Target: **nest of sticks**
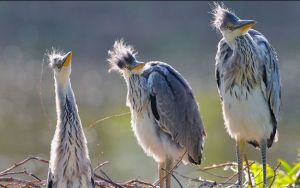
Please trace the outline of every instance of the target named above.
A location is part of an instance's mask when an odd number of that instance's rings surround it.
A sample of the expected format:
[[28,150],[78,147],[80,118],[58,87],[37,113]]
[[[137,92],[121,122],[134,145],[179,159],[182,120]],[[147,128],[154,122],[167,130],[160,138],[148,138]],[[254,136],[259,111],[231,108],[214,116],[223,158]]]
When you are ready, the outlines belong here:
[[[28,162],[32,162],[36,165],[41,165],[46,167],[44,168],[48,168],[49,161],[45,159],[38,157],[34,156],[30,156],[25,159],[19,162],[14,164],[8,168],[0,172],[0,187],[5,188],[17,187],[24,188],[35,188],[46,187],[47,180],[42,178],[38,175],[33,173],[26,167]],[[218,175],[212,172],[212,170],[218,170],[226,168],[236,168],[238,164],[231,162],[224,163],[201,168],[198,170],[209,175],[213,178],[220,178],[224,180],[220,182],[205,180],[197,178],[188,177],[176,171],[176,168],[180,165],[181,161],[180,159],[171,170],[165,172],[170,174],[178,185],[178,187],[182,188],[187,186],[183,184],[179,181],[177,177],[180,177],[190,182],[193,182],[194,186],[199,188],[206,187],[235,187],[237,184],[236,180],[237,173],[227,177]],[[104,162],[94,168],[94,176],[96,187],[105,188],[135,188],[139,187],[148,188],[158,188],[159,181],[152,183],[137,179],[133,179],[126,182],[116,182],[105,173],[101,168],[109,162]],[[246,159],[246,165],[243,169],[250,174],[249,167],[255,162],[248,162]],[[249,176],[247,184],[251,187],[253,187],[250,176]],[[275,169],[275,174],[279,166],[279,164]]]

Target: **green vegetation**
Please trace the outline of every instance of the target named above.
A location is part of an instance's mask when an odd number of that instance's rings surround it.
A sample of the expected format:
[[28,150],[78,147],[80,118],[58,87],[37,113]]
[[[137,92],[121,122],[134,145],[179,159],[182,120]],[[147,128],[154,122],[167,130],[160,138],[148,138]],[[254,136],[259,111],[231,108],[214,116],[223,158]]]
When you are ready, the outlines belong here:
[[[298,159],[296,163],[290,164],[286,161],[282,159],[278,159],[278,164],[277,166],[272,168],[270,165],[267,165],[267,173],[268,183],[269,187],[276,188],[298,186],[300,186],[299,172],[300,168],[300,160]],[[263,187],[262,169],[262,165],[260,163],[254,162],[250,162],[249,160],[248,166],[249,164],[249,168],[246,169],[245,178],[246,179],[248,184],[247,188],[251,188],[254,187],[259,188]],[[234,171],[238,169],[230,168]],[[247,166],[246,161],[243,165]],[[249,177],[250,177],[251,181],[249,181]]]

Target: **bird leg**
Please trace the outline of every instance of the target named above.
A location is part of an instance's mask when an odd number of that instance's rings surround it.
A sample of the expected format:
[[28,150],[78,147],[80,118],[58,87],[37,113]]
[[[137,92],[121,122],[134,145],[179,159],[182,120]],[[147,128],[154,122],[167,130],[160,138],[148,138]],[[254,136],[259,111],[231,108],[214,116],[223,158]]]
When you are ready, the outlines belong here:
[[167,159],[166,162],[166,172],[167,170],[166,174],[167,172],[166,179],[166,188],[171,188],[171,174],[169,173],[171,170],[173,166],[172,165],[173,160],[171,159]]
[[242,188],[243,184],[243,155],[245,143],[243,140],[239,140],[241,141],[237,141],[236,146],[237,161],[238,165],[238,186]]
[[159,186],[160,188],[164,188],[164,181],[165,183],[164,179],[165,173],[163,169],[165,168],[165,162],[160,162],[158,167],[159,169]]
[[266,188],[267,186],[266,171],[266,159],[267,155],[266,157],[267,145],[267,141],[263,139],[260,144],[261,153],[262,157],[263,173],[263,187]]

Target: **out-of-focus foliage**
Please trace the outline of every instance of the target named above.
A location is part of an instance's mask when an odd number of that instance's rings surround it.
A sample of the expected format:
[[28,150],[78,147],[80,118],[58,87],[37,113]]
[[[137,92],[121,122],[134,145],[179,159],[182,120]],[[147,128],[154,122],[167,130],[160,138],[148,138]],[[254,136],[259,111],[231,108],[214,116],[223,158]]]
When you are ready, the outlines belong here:
[[[235,187],[237,184],[237,163],[233,162],[229,162],[225,163],[217,164],[201,168],[200,171],[201,172],[199,178],[195,178],[185,177],[189,181],[188,187],[204,187],[209,186],[224,187]],[[282,159],[278,159],[278,164],[275,166],[271,166],[267,163],[267,177],[268,187],[276,188],[289,187],[300,187],[300,160],[298,159],[295,163],[290,163]],[[248,160],[243,162],[244,168],[244,187],[251,188],[263,188],[263,179],[262,164],[256,161]],[[227,172],[226,175],[221,175],[221,171]],[[217,178],[221,178],[220,180],[213,182]],[[204,174],[209,175],[204,179]]]
[[[273,168],[269,165],[267,165],[267,173],[268,185],[274,188],[288,187],[289,186],[297,185],[299,186],[300,181],[299,177],[300,163],[299,159],[296,163],[290,164],[286,161],[282,159],[278,159],[278,166]],[[252,185],[253,187],[262,188],[263,177],[262,176],[262,165],[256,162],[252,163],[254,164],[248,165],[251,167],[249,168],[251,179]],[[249,183],[249,177],[248,173],[245,173],[245,177]],[[246,187],[251,188],[250,184]],[[243,164],[246,165],[246,163]]]
[[[279,164],[278,168],[271,168],[268,164],[267,167],[267,171],[268,185],[277,188],[285,187],[294,185],[296,181],[299,183],[299,179],[297,181],[297,171],[298,172],[300,168],[300,161],[292,165],[291,165],[283,159],[278,159]],[[253,184],[253,186],[258,188],[263,187],[262,184],[263,180],[262,173],[262,165],[256,162],[250,165],[250,173],[252,178],[251,180]],[[248,174],[246,174],[244,178],[248,179]],[[248,188],[252,186],[248,185]]]

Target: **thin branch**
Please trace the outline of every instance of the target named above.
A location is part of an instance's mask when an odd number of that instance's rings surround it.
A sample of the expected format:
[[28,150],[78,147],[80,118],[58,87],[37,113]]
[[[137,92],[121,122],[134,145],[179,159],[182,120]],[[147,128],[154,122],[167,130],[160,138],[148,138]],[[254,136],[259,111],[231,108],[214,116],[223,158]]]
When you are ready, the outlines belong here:
[[[224,183],[228,183],[230,181],[236,176],[239,174],[237,173],[234,174],[227,179]],[[255,163],[256,162],[252,162],[248,165],[252,166],[251,165]],[[248,167],[245,167],[241,170],[243,171]]]
[[178,175],[187,180],[197,182],[201,184],[200,188],[202,186],[206,186],[211,187],[219,185],[223,187],[225,186],[223,185],[235,185],[231,183],[218,183],[215,181],[207,180],[203,180],[195,178],[192,178],[179,173],[180,172],[174,171],[174,173]]
[[179,185],[181,188],[183,188],[182,184],[180,182],[172,172],[168,171],[167,170],[162,168],[162,170],[163,170],[172,176]]
[[203,170],[205,171],[202,171],[202,169],[197,169],[200,171],[206,174],[214,176],[220,178],[227,179],[228,177],[215,174],[216,173],[212,173],[208,171]]
[[277,171],[278,169],[281,165],[281,163],[278,163],[278,164],[274,170],[273,169],[274,173],[274,178],[273,178],[271,183],[269,187],[270,188],[271,188],[274,182],[275,182],[275,178],[277,175]]
[[8,182],[12,182],[16,183],[30,186],[34,188],[39,188],[41,187],[29,181],[16,178],[10,177],[0,177],[0,182],[5,182],[3,183]]
[[102,122],[103,121],[116,117],[119,117],[124,116],[130,114],[130,112],[127,112],[119,114],[106,117],[98,120],[94,122],[87,126],[87,129],[89,129],[93,127],[97,124]]
[[115,187],[119,188],[123,188],[124,187],[116,183],[102,177],[97,174],[94,174],[95,178],[97,178],[108,183],[109,183]]
[[[184,153],[174,166],[171,168],[170,172],[173,172],[175,168],[177,168],[181,162],[183,158],[187,152],[186,150]],[[160,182],[161,181],[163,180],[168,176],[166,175],[163,177],[154,184],[154,186],[157,186]]]
[[112,184],[105,181],[95,181],[95,183],[98,187],[105,188],[114,188],[116,187],[112,185]]
[[130,180],[125,183],[124,184],[125,188],[126,187],[129,185],[136,183],[143,185],[146,185],[150,187],[155,188],[155,186],[153,184],[146,182],[136,179],[132,179],[134,180]]
[[100,171],[108,180],[112,181],[110,177],[109,179],[109,177],[104,171],[100,169]]
[[94,168],[94,172],[95,172],[100,168],[105,165],[109,163],[110,162],[106,161],[100,164]]
[[205,167],[201,169],[199,169],[197,170],[205,171],[213,169],[226,167],[229,166],[237,166],[237,163],[233,162],[226,162],[228,163],[217,164],[219,165],[214,164],[211,166]]
[[248,178],[249,179],[248,182],[250,187],[253,188],[253,186],[251,178],[250,170],[250,166],[248,162],[247,156],[245,154],[244,156],[247,168]]
[[24,160],[20,162],[15,164],[7,169],[1,172],[0,171],[0,176],[3,176],[8,172],[20,166],[25,164],[26,163],[31,160],[35,160],[45,163],[49,163],[49,161],[38,157],[29,156],[31,157],[29,157]]

